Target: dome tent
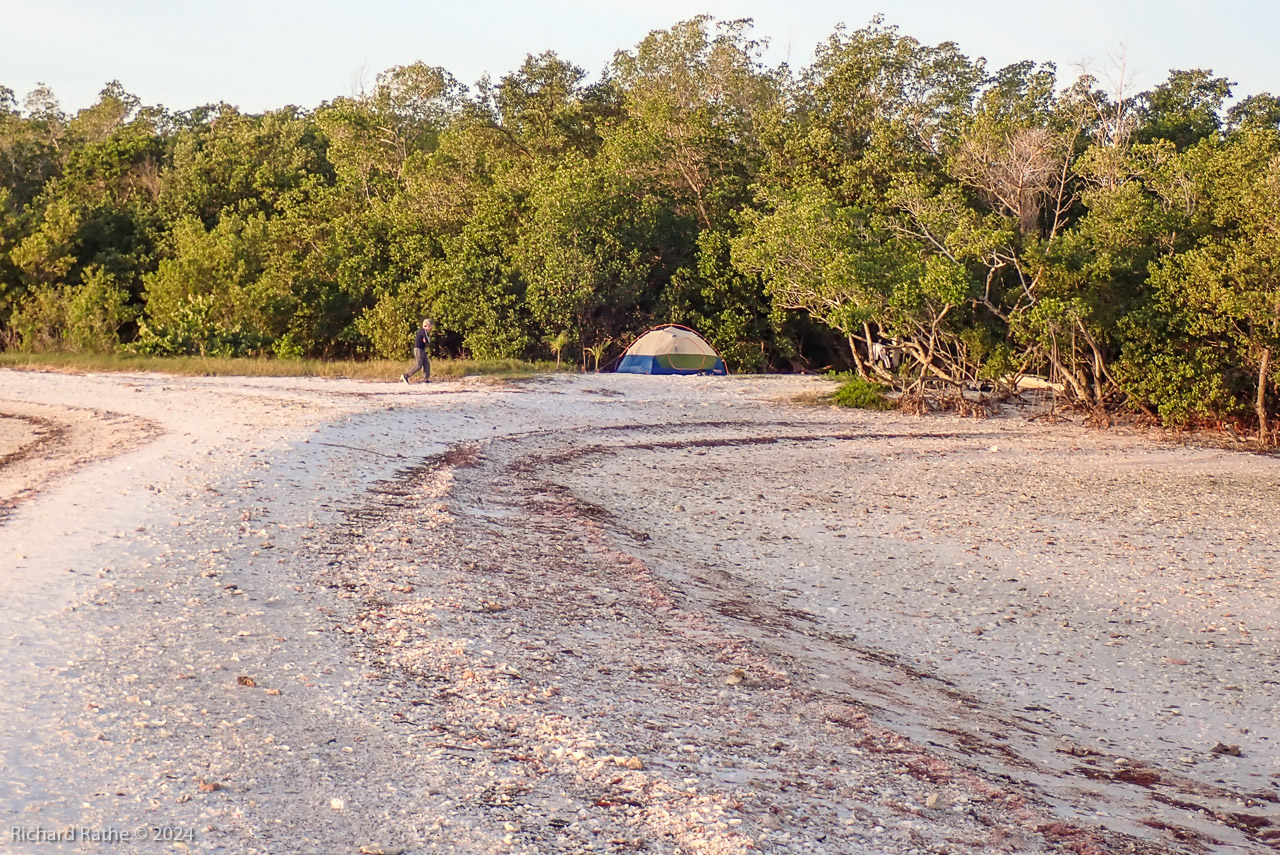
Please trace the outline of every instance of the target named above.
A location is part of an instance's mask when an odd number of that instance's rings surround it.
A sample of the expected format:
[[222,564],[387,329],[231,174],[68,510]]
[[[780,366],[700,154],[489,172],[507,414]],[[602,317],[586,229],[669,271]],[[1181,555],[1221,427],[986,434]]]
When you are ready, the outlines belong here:
[[702,337],[689,328],[673,324],[658,326],[643,334],[630,345],[617,363],[615,371],[622,373],[653,374],[705,374],[726,375],[727,371],[724,360]]

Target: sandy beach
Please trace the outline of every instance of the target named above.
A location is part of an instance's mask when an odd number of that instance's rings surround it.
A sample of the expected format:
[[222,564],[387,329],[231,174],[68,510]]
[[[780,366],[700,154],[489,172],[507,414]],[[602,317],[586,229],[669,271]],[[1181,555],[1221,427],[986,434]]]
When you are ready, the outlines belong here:
[[1280,460],[1007,412],[986,420],[840,410],[804,402],[831,387],[818,377],[655,378],[613,374],[405,385],[297,378],[192,378],[0,371],[0,628],[0,851],[104,851],[102,833],[138,852],[252,853],[583,852],[741,853],[1256,852],[1280,849],[1280,516]]

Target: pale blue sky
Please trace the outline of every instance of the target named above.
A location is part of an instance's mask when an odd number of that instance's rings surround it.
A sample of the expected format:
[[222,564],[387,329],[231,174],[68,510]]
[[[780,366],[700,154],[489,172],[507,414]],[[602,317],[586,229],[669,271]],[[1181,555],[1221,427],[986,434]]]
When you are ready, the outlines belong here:
[[1079,0],[1069,3],[998,0],[980,3],[934,0],[828,2],[824,0],[702,2],[694,5],[670,0],[626,0],[612,3],[569,0],[537,4],[479,0],[432,4],[392,0],[286,2],[282,0],[191,2],[184,0],[0,0],[0,84],[14,89],[20,98],[38,82],[49,83],[68,111],[90,105],[105,82],[115,78],[146,103],[182,109],[223,100],[253,112],[293,103],[308,108],[371,83],[378,70],[419,60],[444,67],[468,85],[487,72],[496,78],[518,66],[526,54],[549,49],[597,74],[617,49],[630,48],[649,31],[705,11],[721,18],[753,17],[756,35],[772,41],[769,59],[800,67],[812,60],[813,48],[841,21],[856,29],[881,11],[888,22],[924,42],[955,41],[970,57],[985,56],[991,69],[1022,59],[1057,61],[1064,78],[1073,78],[1082,60],[1101,76],[1123,50],[1136,89],[1148,88],[1163,79],[1170,68],[1207,67],[1237,83],[1236,95],[1280,91],[1280,55],[1273,43],[1280,30],[1280,7],[1270,3],[1224,0],[1214,3]]

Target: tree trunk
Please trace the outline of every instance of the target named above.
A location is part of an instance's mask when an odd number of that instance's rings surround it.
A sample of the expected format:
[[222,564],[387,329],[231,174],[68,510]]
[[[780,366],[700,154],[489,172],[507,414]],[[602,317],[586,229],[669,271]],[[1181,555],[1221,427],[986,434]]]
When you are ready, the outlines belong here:
[[1271,347],[1265,347],[1262,352],[1258,377],[1258,386],[1256,402],[1256,411],[1259,423],[1259,443],[1265,445],[1268,440],[1268,422],[1266,406],[1266,391],[1271,353]]
[[1061,362],[1056,352],[1051,352],[1048,357],[1054,369],[1053,373],[1070,387],[1075,394],[1077,400],[1092,404],[1087,386],[1082,384],[1078,378],[1065,366]]
[[1106,396],[1099,381],[1104,378],[1109,387],[1108,391],[1119,390],[1120,386],[1111,375],[1107,366],[1106,358],[1096,340],[1082,322],[1078,322],[1078,327],[1093,352],[1096,376],[1095,383],[1099,383],[1097,390],[1099,401],[1103,400]]
[[847,338],[851,353],[853,362],[859,377],[863,379],[870,379],[867,370],[858,352],[857,341],[855,335],[849,334]]

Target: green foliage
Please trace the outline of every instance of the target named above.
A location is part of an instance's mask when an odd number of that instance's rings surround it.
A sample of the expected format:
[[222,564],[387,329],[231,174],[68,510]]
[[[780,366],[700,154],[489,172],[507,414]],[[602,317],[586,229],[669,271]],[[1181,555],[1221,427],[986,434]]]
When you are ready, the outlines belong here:
[[503,78],[494,91],[492,108],[497,122],[528,153],[537,158],[554,158],[570,151],[593,154],[600,146],[599,123],[612,111],[608,85],[585,86],[586,71],[548,51],[536,56],[529,55],[519,70]]
[[265,355],[299,370],[313,357],[403,360],[422,316],[437,319],[436,355],[498,360],[568,359],[588,368],[655,322],[680,322],[701,331],[739,372],[850,367],[861,380],[840,397],[875,402],[873,377],[918,390],[926,381],[961,385],[1029,372],[1046,375],[1085,407],[1139,406],[1174,424],[1251,419],[1266,440],[1280,407],[1280,101],[1262,92],[1232,102],[1230,82],[1206,70],[1180,70],[1135,98],[1111,98],[1088,76],[1066,81],[1052,65],[1027,61],[992,70],[953,43],[925,44],[876,19],[823,40],[807,68],[768,67],[750,23],[699,16],[650,33],[597,77],[553,52],[529,55],[517,69],[468,90],[444,69],[417,62],[385,70],[367,92],[253,115],[219,103],[176,114],[148,105],[111,81],[92,106],[69,115],[43,85],[23,98],[0,85],[0,343],[30,352],[155,354],[194,359]]
[[1119,380],[1135,399],[1153,404],[1164,419],[1175,422],[1239,417],[1252,411],[1264,436],[1272,408],[1267,392],[1276,382],[1275,354],[1280,353],[1280,225],[1275,216],[1280,197],[1280,134],[1248,129],[1223,142],[1207,138],[1181,157],[1196,168],[1192,174],[1196,189],[1213,213],[1195,245],[1152,264],[1149,281],[1153,292],[1149,305],[1122,320],[1128,341]]
[[475,359],[505,359],[524,358],[533,350],[535,339],[529,317],[530,307],[524,298],[525,284],[512,254],[515,248],[516,211],[512,199],[496,189],[479,198],[472,216],[463,224],[460,235],[442,237],[443,257],[428,259],[410,290],[415,305],[425,306],[443,329],[460,331],[462,353]]
[[888,236],[876,231],[863,210],[840,205],[823,187],[810,185],[792,190],[779,190],[761,194],[767,212],[743,211],[743,233],[732,242],[734,264],[743,274],[760,277],[770,298],[785,308],[804,310],[847,336],[852,334],[883,309],[902,269]]
[[81,286],[75,289],[66,304],[66,323],[65,340],[72,352],[104,353],[114,351],[119,344],[119,334],[124,325],[136,319],[136,308],[129,303],[128,294],[116,282],[111,274],[99,268],[86,271]]
[[650,241],[655,228],[652,197],[617,173],[585,160],[565,158],[558,170],[536,176],[528,199],[531,210],[520,227],[515,259],[527,285],[525,297],[534,320],[544,328],[569,330],[585,350],[641,323],[652,264],[640,248]]
[[562,330],[558,333],[551,336],[544,337],[543,342],[551,351],[556,361],[556,370],[560,369],[563,350],[570,344],[572,337],[569,330]]
[[218,321],[217,301],[210,295],[190,295],[184,303],[171,308],[162,322],[150,324],[145,320],[140,322],[138,335],[128,346],[129,352],[151,356],[193,355],[216,357],[232,357],[261,355],[269,351],[272,340],[259,332],[246,328],[241,324]]
[[1142,95],[1140,100],[1144,121],[1138,138],[1145,142],[1161,139],[1171,141],[1180,149],[1186,149],[1202,140],[1210,138],[1219,131],[1222,121],[1221,113],[1224,103],[1231,94],[1231,84],[1224,78],[1214,78],[1209,71],[1201,69],[1171,71],[1168,80]]
[[30,291],[11,317],[11,327],[23,350],[30,352],[44,352],[62,350],[75,353],[110,353],[118,347],[120,329],[136,318],[136,311],[129,303],[127,294],[115,281],[111,274],[99,268],[93,268],[86,272],[83,283],[77,288],[43,286]]
[[1118,381],[1135,400],[1153,406],[1166,424],[1183,425],[1212,418],[1215,414],[1236,416],[1241,408],[1227,381],[1232,374],[1229,356],[1223,349],[1199,341],[1174,319],[1155,311],[1145,311],[1128,317],[1121,323],[1121,333],[1126,341],[1124,357],[1115,368]]
[[698,235],[696,269],[681,268],[673,276],[663,295],[663,319],[698,329],[725,359],[730,369],[737,372],[757,372],[767,370],[779,356],[791,353],[790,326],[784,313],[776,311],[759,275],[746,274],[735,268],[731,261],[733,234],[727,231],[705,230]]
[[832,402],[841,407],[880,411],[892,409],[895,404],[885,396],[886,388],[880,384],[858,378],[851,378],[841,384],[831,396]]
[[356,321],[356,327],[361,335],[369,341],[373,352],[377,357],[385,359],[407,358],[412,348],[412,335],[409,331],[416,331],[420,321],[410,305],[400,296],[384,295],[373,307],[365,311]]
[[61,350],[67,325],[66,299],[63,290],[52,286],[44,286],[29,291],[10,317],[9,325],[12,334],[21,350],[35,353]]
[[271,350],[276,357],[281,359],[296,360],[302,359],[305,355],[305,351],[302,345],[295,341],[291,333],[286,333],[273,342],[271,346]]

